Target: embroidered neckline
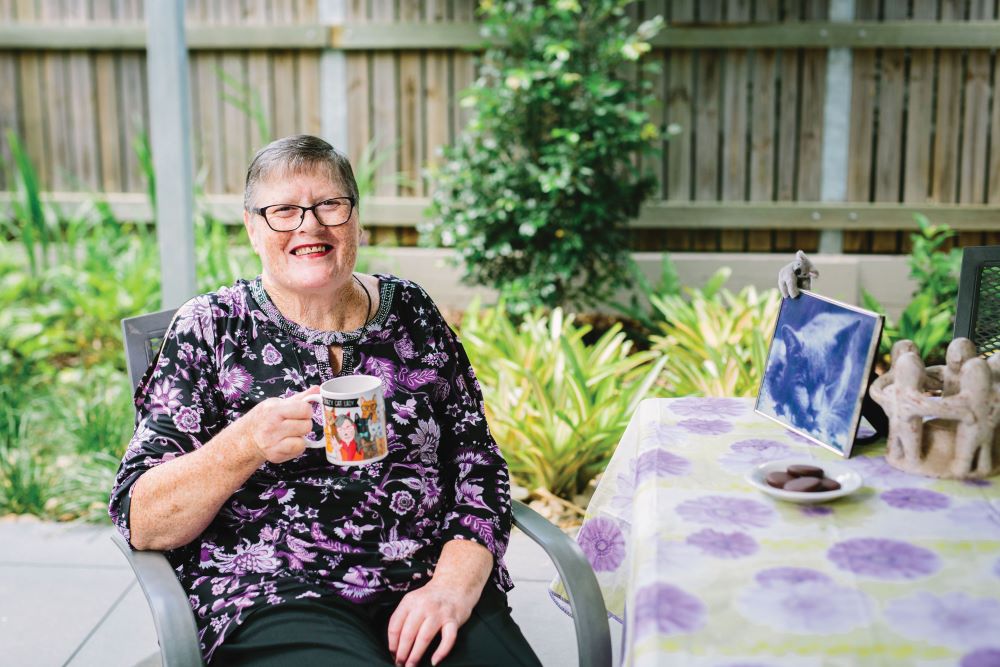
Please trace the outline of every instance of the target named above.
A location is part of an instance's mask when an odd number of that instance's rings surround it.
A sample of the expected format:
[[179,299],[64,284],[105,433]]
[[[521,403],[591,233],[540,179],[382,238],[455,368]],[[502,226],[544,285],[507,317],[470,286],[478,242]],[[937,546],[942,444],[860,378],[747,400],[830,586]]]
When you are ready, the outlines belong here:
[[253,299],[271,322],[287,334],[310,345],[340,345],[355,344],[363,341],[374,332],[381,331],[387,320],[391,307],[391,302],[394,296],[396,283],[388,276],[381,274],[374,274],[379,280],[380,303],[377,311],[368,323],[361,327],[352,331],[327,331],[314,329],[294,322],[284,317],[274,304],[263,287],[261,276],[257,276],[253,281],[245,282]]

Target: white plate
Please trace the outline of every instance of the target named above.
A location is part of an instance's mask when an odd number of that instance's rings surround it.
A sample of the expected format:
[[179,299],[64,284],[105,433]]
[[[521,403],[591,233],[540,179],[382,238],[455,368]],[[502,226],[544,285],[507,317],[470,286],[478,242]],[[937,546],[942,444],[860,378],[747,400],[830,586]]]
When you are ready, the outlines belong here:
[[[858,473],[841,463],[802,458],[796,458],[769,462],[756,467],[746,475],[747,481],[761,491],[775,498],[794,503],[811,504],[827,502],[853,493],[862,486],[862,478]],[[797,492],[774,488],[767,484],[766,477],[769,473],[776,471],[784,471],[792,464],[816,466],[823,469],[825,475],[839,482],[842,487],[838,490],[822,492]]]

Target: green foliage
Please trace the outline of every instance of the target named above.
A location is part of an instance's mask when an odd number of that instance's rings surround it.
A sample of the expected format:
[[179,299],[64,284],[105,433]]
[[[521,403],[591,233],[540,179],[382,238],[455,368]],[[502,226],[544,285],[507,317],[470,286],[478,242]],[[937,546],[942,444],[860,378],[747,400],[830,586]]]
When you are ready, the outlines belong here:
[[0,385],[0,512],[42,514],[52,494],[53,474],[45,459],[32,451],[28,430],[27,414],[21,401],[13,402],[17,398],[24,399],[23,395],[18,395],[5,385]]
[[705,396],[752,396],[757,392],[767,355],[769,333],[776,319],[780,305],[780,296],[775,288],[761,292],[749,285],[735,295],[722,287],[731,273],[730,269],[722,268],[700,289],[684,288],[685,297],[679,294],[652,295],[649,299],[659,314],[659,335],[653,336],[653,351],[667,359],[663,379],[668,394],[674,396],[698,395]]
[[249,278],[257,275],[260,271],[260,260],[253,252],[246,240],[243,226],[228,225],[213,217],[209,211],[197,207],[194,220],[195,230],[196,284],[199,293],[217,290],[220,286],[233,284],[238,278]]
[[465,314],[461,330],[463,341],[483,388],[488,421],[516,480],[530,489],[543,488],[568,500],[583,491],[589,481],[604,469],[639,401],[649,396],[666,360],[651,352],[631,354],[631,345],[617,324],[590,346],[583,341],[591,327],[578,325],[558,307],[547,316],[538,311],[528,314],[520,324],[513,322],[504,306],[481,311],[475,303]]
[[[955,305],[957,300],[958,281],[961,265],[961,250],[956,247],[945,253],[941,248],[955,233],[945,225],[932,225],[923,214],[915,214],[920,230],[910,236],[913,247],[909,257],[910,277],[917,282],[917,288],[910,302],[897,321],[887,316],[878,352],[887,364],[891,348],[897,341],[907,339],[913,341],[925,361],[936,363],[943,360],[946,348],[952,337]],[[869,293],[863,290],[862,299],[865,308],[884,314],[886,309]]]
[[47,253],[53,222],[51,218],[45,215],[45,211],[41,201],[36,173],[23,149],[17,136],[12,130],[7,130],[7,137],[15,168],[13,176],[16,195],[12,202],[13,219],[19,221],[19,225],[8,224],[5,231],[9,234],[17,234],[26,253],[32,273],[36,271],[39,263],[44,262]]
[[661,261],[660,274],[656,285],[652,284],[635,262],[631,263],[632,280],[628,301],[623,303],[616,299],[605,299],[603,305],[619,313],[638,325],[638,330],[628,333],[645,344],[649,344],[649,338],[653,333],[658,332],[664,316],[662,310],[653,305],[653,298],[680,294],[681,286],[675,268],[668,254],[664,253]]
[[104,364],[84,370],[68,368],[61,371],[51,401],[59,406],[58,419],[53,421],[64,433],[65,450],[76,457],[94,454],[104,454],[117,455],[116,464],[132,435],[134,415],[131,398],[132,390],[128,377],[117,368]]
[[[40,200],[35,172],[14,137],[10,137],[17,168],[14,181],[17,192],[13,219],[6,221],[0,239],[0,398],[0,512],[32,513],[53,518],[104,517],[109,484],[132,431],[131,389],[125,374],[120,319],[160,308],[159,254],[154,226],[126,224],[115,219],[108,204],[98,198],[67,214]],[[195,231],[199,289],[209,290],[257,273],[257,258],[246,248],[242,228],[224,225],[199,209],[195,221]],[[135,141],[152,195],[154,178],[144,136]]]
[[911,270],[910,277],[918,282],[918,294],[928,294],[934,304],[954,304],[957,298],[962,252],[960,248],[953,248],[947,252],[942,251],[942,246],[956,234],[946,225],[932,225],[923,214],[914,214],[921,231],[910,235],[913,246],[908,262]]
[[653,102],[647,77],[630,78],[624,75],[649,48],[648,40],[662,27],[659,17],[633,29],[624,10],[629,0],[565,1],[541,3],[525,0],[482,3],[483,33],[497,42],[482,59],[480,76],[461,101],[476,112],[458,144],[445,151],[445,161],[438,171],[430,213],[437,224],[421,225],[425,240],[457,249],[465,265],[465,280],[502,289],[517,304],[571,305],[596,303],[630,278],[626,223],[651,191],[653,179],[639,171],[637,157],[650,150],[660,131],[644,112]]

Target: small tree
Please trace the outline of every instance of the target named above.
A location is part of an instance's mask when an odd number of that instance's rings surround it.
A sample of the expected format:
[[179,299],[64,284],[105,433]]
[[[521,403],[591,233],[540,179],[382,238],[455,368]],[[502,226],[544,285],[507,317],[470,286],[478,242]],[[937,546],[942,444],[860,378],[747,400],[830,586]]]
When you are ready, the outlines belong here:
[[643,77],[628,78],[624,74],[649,48],[648,41],[663,25],[660,16],[633,29],[624,9],[632,0],[482,1],[483,34],[495,44],[482,57],[480,76],[461,102],[476,112],[458,143],[445,151],[445,163],[435,174],[437,186],[431,206],[432,222],[421,227],[427,240],[458,250],[465,264],[465,281],[497,287],[521,304],[568,305],[596,302],[627,282],[629,272],[627,220],[635,215],[655,181],[640,171],[638,157],[651,148],[660,131],[649,119],[645,109],[652,103],[651,86]]

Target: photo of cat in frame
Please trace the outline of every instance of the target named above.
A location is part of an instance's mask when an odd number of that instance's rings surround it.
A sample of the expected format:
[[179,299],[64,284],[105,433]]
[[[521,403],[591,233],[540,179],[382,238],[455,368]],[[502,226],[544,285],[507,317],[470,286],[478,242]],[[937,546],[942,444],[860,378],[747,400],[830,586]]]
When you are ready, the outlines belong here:
[[755,408],[756,412],[780,423],[795,432],[846,457],[850,456],[861,415],[861,409],[883,325],[883,317],[879,314],[835,301],[803,290],[798,298],[783,298],[773,333]]

